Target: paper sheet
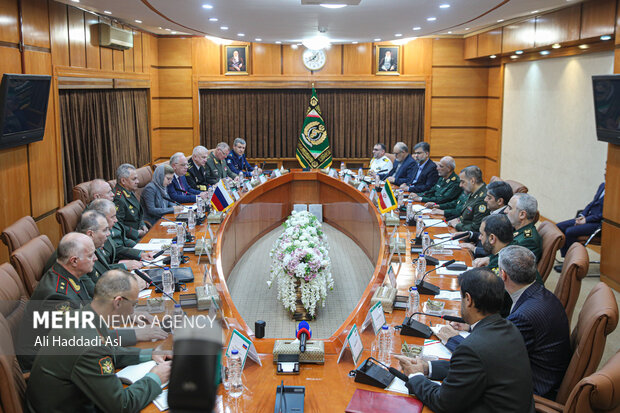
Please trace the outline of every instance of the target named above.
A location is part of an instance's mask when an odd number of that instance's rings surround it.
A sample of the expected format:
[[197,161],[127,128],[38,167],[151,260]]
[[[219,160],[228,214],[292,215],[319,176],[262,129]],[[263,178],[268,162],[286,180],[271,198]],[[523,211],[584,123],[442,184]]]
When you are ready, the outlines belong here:
[[140,299],[147,298],[151,296],[152,292],[152,290],[150,289],[146,289],[144,290],[139,292],[138,297]]
[[454,234],[450,233],[444,233],[442,234],[434,234],[434,238],[437,238],[442,240],[448,238],[449,238]]
[[169,409],[167,395],[168,397],[168,389],[164,389],[161,394],[153,400],[153,402],[157,408],[161,411],[165,411]]
[[163,221],[159,224],[162,226],[166,227],[173,226],[173,227],[177,224],[174,222],[167,221]]
[[461,295],[460,291],[440,290],[440,294],[436,295],[433,299],[446,300],[450,300],[461,301]]
[[[391,384],[384,390],[386,390],[403,394],[408,395],[409,395],[409,393],[404,381],[397,377],[395,377]],[[441,382],[432,380],[430,380],[434,383],[441,385]]]
[[426,227],[428,227],[432,226],[436,228],[448,227],[447,223],[443,222],[443,220],[439,219],[434,219],[428,218],[430,219],[423,219],[423,222]]
[[[437,274],[442,275],[457,276],[466,271],[466,270],[458,270],[460,271],[448,270],[448,269],[444,267],[445,268],[441,268],[436,271]],[[467,270],[473,269],[472,268],[474,267],[468,267]]]
[[450,359],[452,354],[439,340],[435,340],[425,339],[423,347],[423,356],[435,356],[441,359]]

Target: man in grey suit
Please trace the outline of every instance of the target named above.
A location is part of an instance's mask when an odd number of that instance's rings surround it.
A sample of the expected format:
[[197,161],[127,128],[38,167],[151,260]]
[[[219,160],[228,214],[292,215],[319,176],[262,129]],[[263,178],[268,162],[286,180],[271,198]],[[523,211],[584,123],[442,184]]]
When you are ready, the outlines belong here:
[[[435,412],[507,412],[524,413],[534,412],[532,377],[527,351],[520,332],[511,322],[504,319],[498,314],[503,302],[504,282],[487,268],[476,268],[465,272],[458,277],[461,290],[461,313],[466,322],[472,325],[472,332],[455,350],[450,361],[437,361],[429,362],[396,355],[405,374],[410,375],[406,385],[410,393],[415,395],[426,405]],[[442,385],[435,384],[430,380],[443,380]]]

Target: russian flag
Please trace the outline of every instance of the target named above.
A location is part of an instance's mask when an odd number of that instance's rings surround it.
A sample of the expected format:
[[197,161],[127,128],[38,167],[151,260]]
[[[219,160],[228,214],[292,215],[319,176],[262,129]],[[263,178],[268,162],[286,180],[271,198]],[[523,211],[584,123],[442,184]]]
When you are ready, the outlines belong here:
[[216,210],[220,212],[225,211],[230,208],[234,204],[234,199],[230,195],[224,184],[223,180],[220,180],[217,185],[211,199],[211,204]]

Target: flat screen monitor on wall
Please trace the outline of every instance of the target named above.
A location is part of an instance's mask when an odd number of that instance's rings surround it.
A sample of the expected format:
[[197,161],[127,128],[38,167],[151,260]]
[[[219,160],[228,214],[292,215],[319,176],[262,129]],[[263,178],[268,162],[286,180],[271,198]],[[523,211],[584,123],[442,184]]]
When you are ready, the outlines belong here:
[[604,75],[600,76],[592,76],[596,128],[598,140],[620,145],[620,75]]
[[8,148],[23,145],[43,139],[45,127],[51,80],[51,76],[39,75],[7,74],[5,73],[2,78],[2,82],[0,86],[0,148]]

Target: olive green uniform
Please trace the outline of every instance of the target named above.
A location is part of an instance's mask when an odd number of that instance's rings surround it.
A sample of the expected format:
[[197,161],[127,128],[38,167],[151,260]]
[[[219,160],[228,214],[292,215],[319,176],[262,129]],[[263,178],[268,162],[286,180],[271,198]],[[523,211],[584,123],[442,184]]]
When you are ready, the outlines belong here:
[[230,177],[232,179],[236,178],[237,174],[233,173],[227,165],[226,160],[219,161],[215,155],[215,150],[209,156],[205,165],[205,170],[207,182],[210,186],[211,185],[217,184],[218,181],[226,177]]
[[114,204],[116,205],[118,222],[125,227],[126,235],[133,240],[138,240],[139,238],[138,230],[144,227],[143,212],[141,204],[133,192],[127,190],[117,183],[115,190]]
[[456,173],[452,172],[452,174],[446,178],[439,178],[436,184],[430,189],[420,194],[419,193],[422,202],[433,202],[437,204],[441,204],[455,200],[460,196],[463,191],[460,187],[460,178]]
[[454,200],[444,203],[438,205],[438,208],[444,210],[444,215],[447,220],[460,216],[461,213],[469,197],[469,195],[463,191],[462,191],[458,198]]
[[486,196],[486,185],[482,184],[480,188],[469,196],[459,217],[461,221],[454,227],[458,231],[479,231],[480,224],[485,216],[489,215],[490,211],[488,209],[484,200]]
[[201,191],[207,191],[209,184],[207,180],[207,174],[206,170],[204,166],[200,167],[196,166],[192,158],[188,159],[188,170],[186,174],[186,180],[189,186],[194,189]]
[[542,254],[542,239],[539,234],[534,224],[535,223],[529,223],[514,232],[514,239],[513,244],[525,247],[534,253],[536,257],[537,263],[540,259]]
[[117,222],[110,230],[111,234],[110,237],[114,243],[117,248],[130,248],[136,245],[137,241],[132,239],[127,236],[127,232],[124,226]]
[[[145,407],[161,393],[161,383],[159,377],[153,373],[148,374],[125,389],[120,380],[115,374],[115,369],[150,360],[152,351],[133,348],[122,348],[106,337],[112,337],[104,324],[94,321],[95,328],[67,328],[51,330],[48,336],[49,344],[41,349],[33,365],[26,393],[26,411],[33,413],[78,412],[138,412]],[[67,339],[75,338],[85,338],[90,341],[89,345],[60,347],[52,344],[52,338]],[[81,311],[94,313],[95,320],[100,320],[89,305]],[[101,339],[101,343],[96,345],[97,339]]]

